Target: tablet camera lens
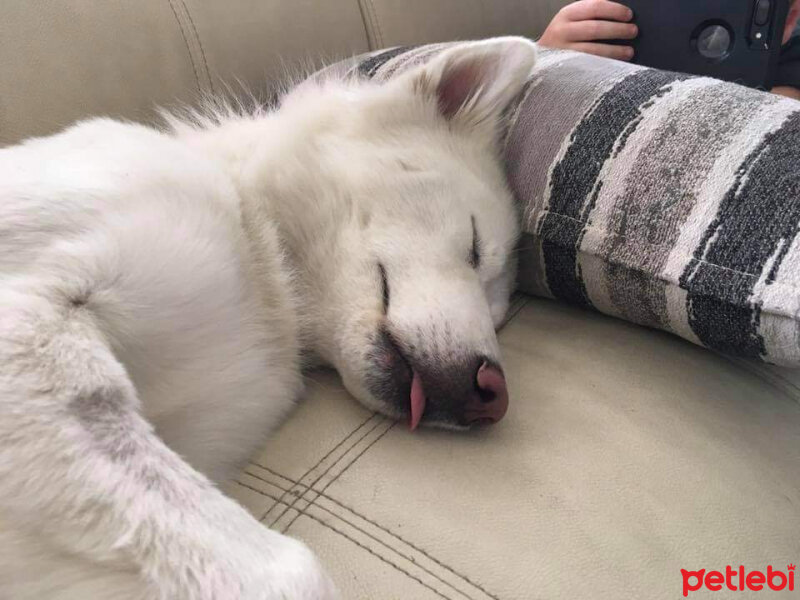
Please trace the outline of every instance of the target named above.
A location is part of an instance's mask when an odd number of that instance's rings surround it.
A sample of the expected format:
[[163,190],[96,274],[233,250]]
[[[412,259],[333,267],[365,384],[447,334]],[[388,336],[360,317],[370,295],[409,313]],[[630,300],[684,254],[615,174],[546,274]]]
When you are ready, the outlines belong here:
[[702,29],[697,38],[697,51],[704,57],[711,60],[721,60],[728,56],[732,45],[732,36],[728,29],[724,26],[719,24],[711,24]]

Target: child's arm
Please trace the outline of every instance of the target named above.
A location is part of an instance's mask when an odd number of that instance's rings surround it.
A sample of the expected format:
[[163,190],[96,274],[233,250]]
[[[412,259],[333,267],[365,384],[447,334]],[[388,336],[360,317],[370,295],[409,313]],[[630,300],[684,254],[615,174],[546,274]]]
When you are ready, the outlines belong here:
[[786,44],[792,36],[800,18],[800,0],[794,0],[791,5],[787,19],[783,37],[783,44]]
[[774,93],[800,100],[800,32],[793,38],[800,16],[800,0],[793,0],[787,20],[783,39],[784,47],[781,54],[777,79],[778,85],[770,90]]
[[564,7],[553,19],[539,41],[540,45],[556,48],[569,49],[621,60],[629,60],[634,57],[633,47],[602,43],[602,40],[634,39],[638,34],[638,29],[635,24],[627,23],[634,17],[631,9],[621,4],[607,0],[580,0]]

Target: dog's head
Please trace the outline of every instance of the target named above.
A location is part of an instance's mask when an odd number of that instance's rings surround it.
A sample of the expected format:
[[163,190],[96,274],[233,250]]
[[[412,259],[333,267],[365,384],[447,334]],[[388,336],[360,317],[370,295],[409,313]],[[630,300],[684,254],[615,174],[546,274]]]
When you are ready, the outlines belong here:
[[412,429],[420,423],[453,428],[496,422],[504,415],[509,401],[495,331],[506,311],[515,276],[514,246],[518,236],[518,219],[500,161],[500,123],[504,109],[521,91],[536,59],[533,43],[519,38],[503,38],[450,48],[427,64],[380,85],[340,92],[333,103],[347,114],[346,125],[332,126],[320,116],[333,133],[316,144],[315,166],[320,180],[334,187],[327,220],[337,226],[318,226],[319,239],[306,241],[316,249],[303,248],[303,270],[309,273],[303,294],[311,298],[307,314],[313,332],[310,346],[339,371],[347,388],[367,406],[388,415],[407,419]]

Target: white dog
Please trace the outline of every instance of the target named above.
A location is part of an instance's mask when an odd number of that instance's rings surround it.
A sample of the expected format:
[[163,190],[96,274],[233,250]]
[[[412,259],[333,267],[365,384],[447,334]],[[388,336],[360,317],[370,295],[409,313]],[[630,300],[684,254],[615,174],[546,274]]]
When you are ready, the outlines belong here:
[[331,584],[305,545],[263,527],[212,483],[229,478],[292,406],[301,389],[301,355],[335,366],[348,389],[368,407],[410,422],[458,428],[500,419],[508,401],[494,329],[506,310],[513,280],[517,218],[498,157],[501,110],[521,91],[534,62],[534,44],[519,38],[501,38],[456,47],[382,85],[357,80],[299,87],[273,113],[215,115],[174,122],[168,132],[107,119],[85,121],[57,135],[0,151],[0,599],[322,599],[336,596]]

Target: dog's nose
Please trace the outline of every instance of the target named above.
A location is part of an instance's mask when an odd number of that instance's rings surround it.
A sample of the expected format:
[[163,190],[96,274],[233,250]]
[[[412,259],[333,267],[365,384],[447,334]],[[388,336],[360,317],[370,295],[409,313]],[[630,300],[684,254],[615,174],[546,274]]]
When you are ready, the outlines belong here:
[[465,407],[464,420],[468,425],[486,425],[493,424],[501,420],[507,411],[509,399],[505,377],[501,369],[488,361],[483,361],[477,372],[475,381],[477,393],[472,395]]

